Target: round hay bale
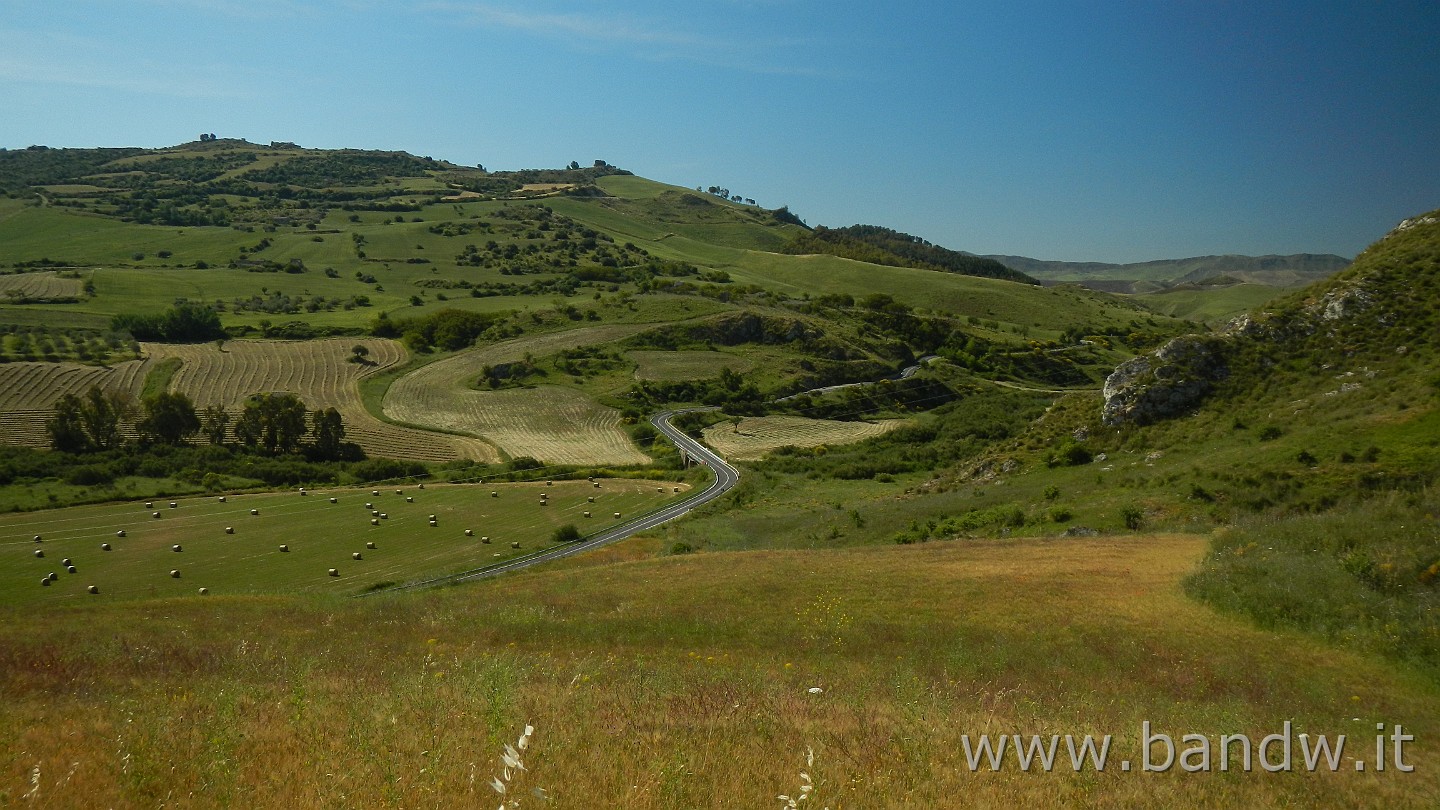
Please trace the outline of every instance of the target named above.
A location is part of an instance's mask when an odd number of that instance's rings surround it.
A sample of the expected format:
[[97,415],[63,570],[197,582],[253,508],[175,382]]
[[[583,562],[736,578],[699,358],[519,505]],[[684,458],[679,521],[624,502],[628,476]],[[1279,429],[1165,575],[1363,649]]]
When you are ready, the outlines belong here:
[[98,594],[99,592],[98,586],[94,585],[89,585],[87,589],[88,593],[93,594]]
[[182,545],[178,544],[174,544],[172,547],[172,552],[178,553],[183,551]]
[[328,571],[328,575],[332,577],[338,577],[339,573],[337,569],[331,567]]
[[178,503],[176,502],[173,501],[169,502],[168,506],[173,509],[178,507]]
[[366,502],[365,504],[365,508],[368,509],[373,509],[373,503],[371,502]]
[[553,481],[548,480],[544,483],[547,487],[553,485]]
[[224,530],[226,534],[234,534],[234,528],[229,526],[227,526]]
[[498,491],[491,491],[491,494],[490,492],[492,498],[497,497],[498,497]]
[[328,501],[332,504],[338,503],[338,499],[334,497],[330,497]]
[[380,519],[384,520],[388,520],[388,513],[382,512],[379,515]]
[[542,507],[548,505],[548,500],[542,498],[539,503]]
[[582,513],[584,517],[589,518],[591,517],[591,513],[590,511],[586,511]]
[[593,496],[587,496],[587,502],[592,503],[596,502],[595,501],[595,497]]
[[480,541],[484,544],[489,544],[491,541],[489,536],[482,536]]
[[465,529],[464,532],[465,536],[470,537],[468,536],[473,536],[473,530],[469,529]]
[[250,513],[253,516],[257,516],[260,514],[258,509],[251,508]]
[[429,526],[433,527],[437,527],[438,525],[437,521],[431,519],[428,523]]
[[424,483],[419,483],[418,485],[418,489],[423,490],[425,487]]
[[107,542],[101,544],[101,550],[107,552],[112,550],[110,544]]
[[657,493],[664,493],[664,488],[662,487],[657,487],[657,490],[656,488]]
[[200,587],[198,593],[203,596],[209,594],[208,588],[204,587]]
[[[222,503],[226,502],[226,496],[222,496],[217,497],[218,502]],[[303,489],[302,492],[303,494]]]
[[152,513],[152,518],[158,519],[161,517],[161,513],[159,511],[155,511],[153,512]]
[[427,517],[430,521],[434,521],[438,518],[436,514],[431,514]]
[[69,558],[64,558],[61,565],[68,566],[72,565],[72,560]]
[[125,530],[121,529],[116,531],[116,537],[122,538],[126,536]]
[[374,526],[378,526],[379,524],[379,519],[377,518],[372,518],[371,521],[371,525]]
[[598,482],[593,483],[594,488],[601,488],[601,484]]
[[511,544],[511,548],[514,549],[519,549],[521,544],[517,541],[512,541]]
[[33,540],[35,543],[39,543],[43,542],[42,536],[37,534],[38,535],[34,535]]
[[614,516],[614,518],[618,519],[622,516],[620,512],[615,512],[613,516]]
[[288,544],[283,544],[279,546],[279,551],[283,553],[289,552]]
[[178,569],[172,569],[170,572],[170,576],[173,578],[180,578],[181,574]]
[[377,510],[372,510],[371,513],[372,517],[379,517],[381,513]]
[[589,476],[588,478],[587,476],[587,481],[593,483],[595,480],[594,476]]
[[361,560],[362,556],[361,552],[352,552],[352,560]]
[[414,498],[410,496],[406,496],[406,502],[408,503],[412,503],[414,502]]
[[673,493],[677,493],[681,492],[681,488],[679,486],[675,486],[674,488],[673,486]]
[[48,575],[48,579],[53,582],[59,580],[58,574],[52,571]]
[[44,554],[43,550],[37,549],[34,553],[36,558],[43,558]]
[[48,576],[42,578],[42,583],[41,581],[42,586],[48,587],[50,584],[50,580]]
[[377,498],[380,494],[380,492],[378,489],[376,490],[372,490],[372,496],[377,496]]
[[366,548],[372,550],[376,549],[376,545],[373,541],[368,543],[367,541]]
[[72,564],[66,566],[67,573],[73,574],[77,573],[76,567]]
[[153,509],[153,502],[146,502],[145,504],[145,508],[148,509]]
[[400,489],[396,489],[395,492],[396,495],[398,495],[402,494],[402,490]]

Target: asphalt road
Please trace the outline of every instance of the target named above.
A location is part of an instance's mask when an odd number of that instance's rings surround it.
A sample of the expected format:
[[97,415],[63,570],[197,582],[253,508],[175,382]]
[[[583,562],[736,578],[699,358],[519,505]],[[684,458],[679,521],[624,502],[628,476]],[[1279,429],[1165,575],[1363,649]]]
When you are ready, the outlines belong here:
[[673,417],[685,412],[712,410],[714,408],[694,408],[658,413],[651,418],[652,425],[697,462],[708,466],[715,476],[708,485],[682,500],[581,540],[503,562],[423,581],[407,583],[363,595],[368,596],[381,593],[430,587],[497,576],[584,552],[627,538],[687,514],[699,506],[719,497],[738,483],[740,473],[720,456],[670,423]]

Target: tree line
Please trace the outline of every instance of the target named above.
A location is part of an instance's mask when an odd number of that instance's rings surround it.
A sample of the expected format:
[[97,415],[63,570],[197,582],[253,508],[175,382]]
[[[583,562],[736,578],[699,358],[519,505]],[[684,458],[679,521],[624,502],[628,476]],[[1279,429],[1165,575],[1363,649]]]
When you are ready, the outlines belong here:
[[117,450],[128,443],[123,427],[132,424],[139,446],[183,445],[202,435],[212,446],[227,446],[230,435],[244,450],[271,455],[302,453],[315,460],[353,460],[364,457],[357,444],[344,442],[346,431],[341,415],[334,407],[311,411],[300,398],[290,393],[264,393],[251,396],[234,415],[218,404],[199,410],[190,398],[181,392],[162,392],[136,405],[129,396],[94,386],[83,397],[69,392],[57,400],[53,415],[45,425],[51,448],[58,451],[76,454]]

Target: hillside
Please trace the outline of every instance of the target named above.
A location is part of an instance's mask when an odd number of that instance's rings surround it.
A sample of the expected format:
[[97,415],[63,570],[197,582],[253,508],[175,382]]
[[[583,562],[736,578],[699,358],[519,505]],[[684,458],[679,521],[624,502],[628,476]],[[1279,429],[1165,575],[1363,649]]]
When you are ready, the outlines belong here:
[[1087,262],[1044,261],[1017,256],[993,255],[984,257],[1046,282],[1075,282],[1114,292],[1140,292],[1144,289],[1120,289],[1117,282],[1198,283],[1219,276],[1227,276],[1239,282],[1281,287],[1298,287],[1320,280],[1346,267],[1350,262],[1343,257],[1327,254],[1296,254],[1285,256],[1271,255],[1255,257],[1238,255],[1206,256],[1122,264]]

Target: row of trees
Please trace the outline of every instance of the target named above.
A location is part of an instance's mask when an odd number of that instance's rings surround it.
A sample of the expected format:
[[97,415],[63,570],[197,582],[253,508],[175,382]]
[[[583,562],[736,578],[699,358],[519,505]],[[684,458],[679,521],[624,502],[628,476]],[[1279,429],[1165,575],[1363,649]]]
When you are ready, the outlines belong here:
[[199,410],[183,392],[164,392],[144,400],[139,407],[125,395],[93,386],[83,397],[67,393],[56,402],[54,415],[45,425],[53,449],[74,454],[118,449],[127,442],[122,426],[131,422],[142,445],[182,445],[202,434],[212,445],[225,445],[230,434],[241,446],[273,455],[303,451],[316,458],[328,460],[359,456],[357,447],[344,441],[346,431],[341,415],[334,407],[310,412],[301,398],[289,393],[268,393],[251,396],[236,415],[217,405]]

